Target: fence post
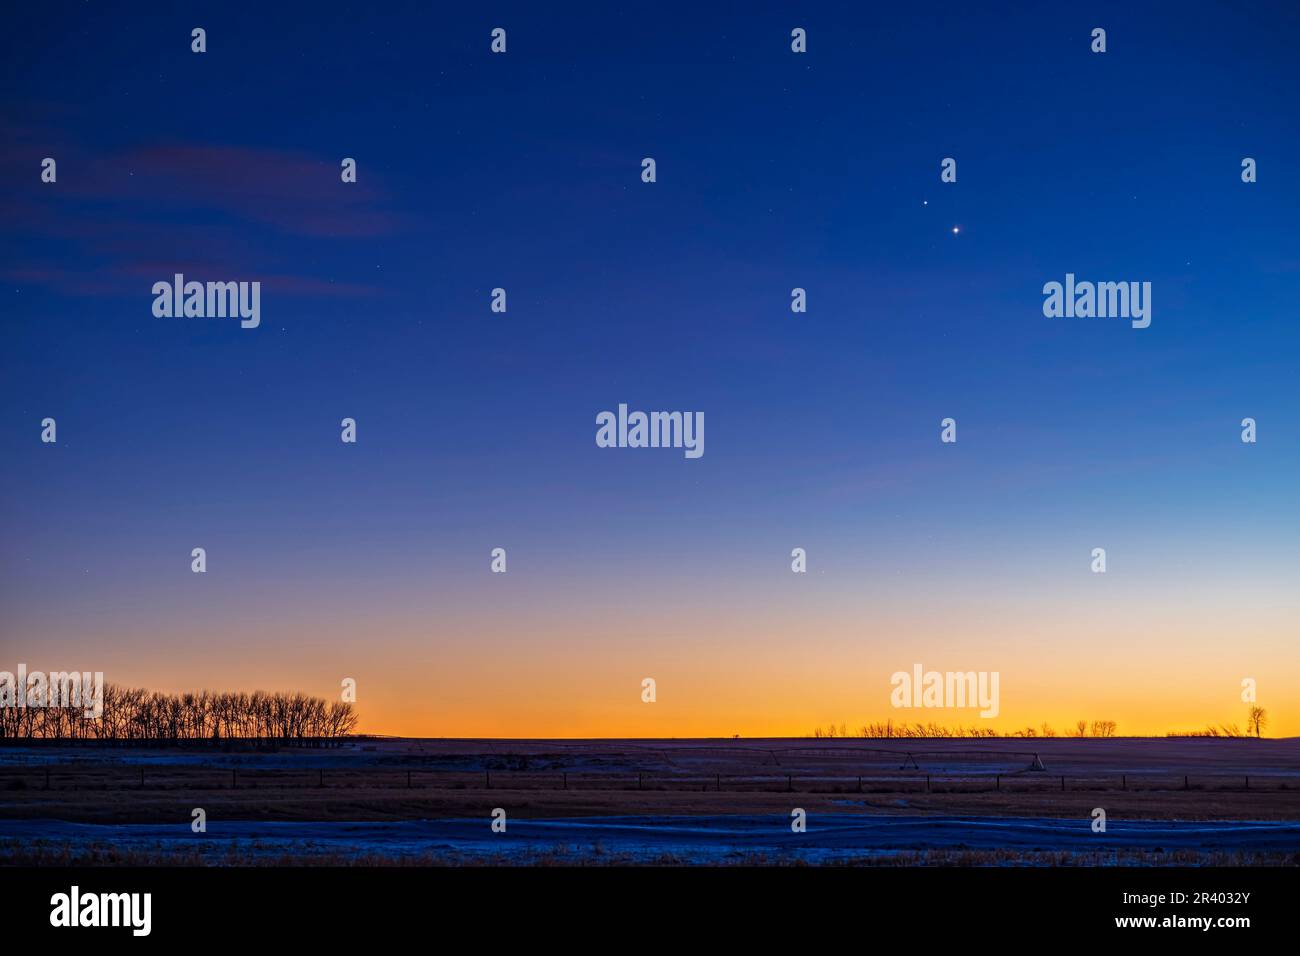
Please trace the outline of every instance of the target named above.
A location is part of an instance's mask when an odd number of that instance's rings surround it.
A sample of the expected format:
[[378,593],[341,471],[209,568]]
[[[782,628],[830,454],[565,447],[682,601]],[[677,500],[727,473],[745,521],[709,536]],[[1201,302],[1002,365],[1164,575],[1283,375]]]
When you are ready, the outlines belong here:
[[787,774],[787,792],[792,792],[793,790],[792,783],[792,779],[791,775]]
[[926,778],[926,791],[927,793],[931,791],[931,777],[927,773]]
[[1189,776],[1185,775],[1185,784],[1184,789],[1186,790],[1190,789],[1189,780]]
[[995,789],[1000,791],[1000,774],[997,774],[995,780]]
[[1248,790],[1250,789],[1249,784],[1249,777],[1248,774],[1245,778],[1245,789]]
[[720,774],[716,774],[716,787],[719,793],[722,790],[720,780]]
[[1126,775],[1122,775],[1122,789],[1125,790],[1127,789],[1126,782]]
[[860,794],[862,791],[862,777],[858,775],[857,782],[857,790]]
[[638,790],[642,790],[642,774],[638,772]]
[[1062,774],[1061,778],[1061,791],[1064,792],[1066,788],[1065,783],[1065,779]]
[[486,789],[491,789],[490,776],[490,771],[485,771],[485,785]]
[[411,771],[412,770],[408,769],[407,774],[407,787],[408,789],[412,787],[412,776]]

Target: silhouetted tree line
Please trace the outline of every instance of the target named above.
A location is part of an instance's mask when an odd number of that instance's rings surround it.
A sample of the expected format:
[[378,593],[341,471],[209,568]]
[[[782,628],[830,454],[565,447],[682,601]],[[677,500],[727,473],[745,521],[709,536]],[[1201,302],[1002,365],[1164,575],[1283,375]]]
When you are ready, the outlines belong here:
[[[882,722],[875,722],[861,726],[852,734],[843,722],[838,727],[833,723],[826,728],[816,727],[810,736],[816,738],[848,737],[893,739],[898,738],[941,738],[1056,737],[1058,732],[1045,722],[1038,728],[1030,727],[1008,731],[999,731],[989,727],[950,727],[934,723],[895,723],[892,719]],[[1113,721],[1099,720],[1090,722],[1080,720],[1073,732],[1067,732],[1066,736],[1083,737],[1115,737],[1117,724]]]
[[891,739],[900,738],[990,738],[1004,735],[991,728],[971,727],[949,727],[932,723],[907,723],[889,720],[865,724],[852,733],[843,722],[837,727],[832,723],[827,728],[817,727],[810,735],[815,738],[849,737]]
[[102,717],[86,717],[82,708],[26,707],[0,707],[0,737],[14,739],[60,739],[98,741],[135,740],[160,741],[250,739],[287,743],[304,740],[341,738],[352,732],[359,718],[350,702],[331,702],[301,693],[236,692],[167,694],[105,684]]
[[[984,727],[950,727],[933,723],[898,723],[888,720],[864,725],[852,733],[845,723],[815,728],[811,735],[815,738],[857,737],[864,738],[931,738],[1056,737],[1058,732],[1045,722],[1038,728],[1031,727],[1003,732]],[[1268,712],[1260,706],[1253,706],[1248,709],[1247,728],[1244,732],[1235,724],[1208,725],[1203,731],[1169,732],[1167,737],[1243,737],[1253,735],[1257,738],[1262,737],[1262,728],[1268,724],[1269,718]],[[1112,738],[1117,734],[1117,723],[1110,720],[1078,720],[1074,727],[1065,731],[1064,736],[1079,738],[1091,737]]]
[[1209,725],[1202,731],[1173,732],[1167,735],[1173,737],[1247,737],[1253,734],[1257,738],[1262,737],[1262,728],[1268,724],[1268,712],[1260,706],[1252,706],[1248,709],[1247,720],[1247,729],[1243,732],[1236,723],[1229,724]]

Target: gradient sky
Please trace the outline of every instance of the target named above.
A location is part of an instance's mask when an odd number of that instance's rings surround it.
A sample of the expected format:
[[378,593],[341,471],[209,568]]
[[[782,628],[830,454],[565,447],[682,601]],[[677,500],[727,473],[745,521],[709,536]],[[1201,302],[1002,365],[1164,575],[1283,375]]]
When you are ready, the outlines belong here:
[[[427,5],[51,4],[7,10],[0,133],[0,669],[102,669],[110,681],[161,689],[300,689],[335,698],[342,677],[357,679],[361,731],[438,736],[775,735],[888,718],[979,725],[976,712],[891,709],[889,675],[913,667],[1001,672],[1001,729],[1109,718],[1131,735],[1244,721],[1240,679],[1254,677],[1274,735],[1300,735],[1300,372],[1300,58],[1300,14],[1293,5],[1101,5],[1085,14],[1028,3],[991,13],[957,5],[573,5],[497,4],[468,13]],[[595,415],[618,406],[705,412],[706,454],[595,447]],[[153,317],[151,285],[179,271],[196,280],[261,280],[263,323]],[[1153,283],[1153,323],[1043,317],[1041,286],[1065,276]],[[508,29],[509,53],[488,53],[492,27]],[[789,312],[791,287],[808,289],[808,314]],[[342,417],[358,419],[359,444],[339,442]],[[491,548],[508,549],[508,574],[489,573]],[[358,159],[358,184],[338,181],[342,157]],[[508,289],[508,314],[488,311],[492,287]],[[790,53],[792,27],[808,29],[809,53]],[[958,444],[939,443],[943,417],[958,419]],[[1108,574],[1090,573],[1092,547],[1108,549]],[[1108,53],[1089,52],[1092,27],[1108,29]],[[1259,444],[1239,441],[1244,416],[1258,419]],[[39,442],[43,417],[58,419],[58,444]],[[190,550],[207,548],[208,574],[190,573]],[[790,573],[794,546],[808,549],[809,573]],[[207,28],[208,53],[190,53],[192,27]],[[1242,157],[1258,159],[1259,182],[1240,182]],[[58,159],[58,183],[39,182],[43,157]],[[658,160],[658,183],[640,183],[642,157]],[[958,183],[939,182],[944,156],[958,159]],[[658,703],[640,702],[645,676],[658,680]]]

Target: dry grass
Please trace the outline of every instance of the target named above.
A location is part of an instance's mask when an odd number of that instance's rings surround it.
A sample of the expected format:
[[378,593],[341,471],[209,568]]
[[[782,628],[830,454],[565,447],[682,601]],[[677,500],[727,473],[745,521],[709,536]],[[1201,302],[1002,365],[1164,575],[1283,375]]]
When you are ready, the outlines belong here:
[[[492,855],[440,852],[397,857],[367,854],[263,854],[234,849],[224,853],[168,852],[126,850],[100,843],[84,846],[0,841],[0,859],[12,866],[111,867],[121,866],[338,867],[515,867],[687,866],[691,860],[669,853],[649,858],[605,852],[597,848],[580,851],[560,847],[528,854]],[[937,849],[843,857],[820,865],[839,867],[908,867],[931,866],[960,867],[1231,866],[1300,866],[1300,852],[1256,852],[1175,850],[1170,852],[1139,850],[1090,851],[1048,851]],[[738,852],[710,866],[739,867],[794,867],[810,865],[797,858],[766,853]]]
[[[38,791],[0,791],[0,818],[47,818],[86,823],[155,823],[161,820],[188,821],[192,807],[203,806],[210,815],[233,820],[284,821],[384,821],[481,816],[493,807],[508,804],[514,817],[541,818],[654,814],[789,813],[791,794],[775,792],[659,791],[613,790],[591,791],[547,791],[491,789],[416,790],[356,787],[317,789],[210,789]],[[1295,820],[1300,812],[1296,791],[1111,791],[1027,791],[878,794],[828,791],[798,793],[799,803],[811,812],[922,815],[1085,817],[1101,802],[1112,816],[1136,820]]]

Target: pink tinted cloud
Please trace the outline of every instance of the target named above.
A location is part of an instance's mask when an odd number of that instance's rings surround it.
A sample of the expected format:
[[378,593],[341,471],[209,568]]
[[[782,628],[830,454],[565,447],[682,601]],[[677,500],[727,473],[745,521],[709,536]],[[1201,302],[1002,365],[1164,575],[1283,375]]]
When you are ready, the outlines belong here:
[[2,207],[13,237],[40,237],[63,245],[54,263],[32,256],[29,243],[0,270],[0,277],[12,282],[40,284],[70,295],[131,294],[139,277],[154,280],[181,271],[199,278],[234,275],[257,278],[282,290],[302,295],[356,297],[376,294],[379,289],[322,275],[297,275],[276,267],[286,245],[274,232],[316,239],[362,239],[392,234],[400,228],[399,215],[388,208],[385,192],[363,176],[358,183],[341,183],[337,159],[259,148],[192,145],[162,145],[137,148],[78,164],[76,174],[62,162],[57,192],[11,191]]
[[339,160],[270,149],[203,145],[163,145],[139,148],[109,157],[66,182],[68,195],[87,200],[121,201],[179,211],[197,209],[264,224],[283,232],[320,237],[366,237],[390,234],[398,229],[399,217],[386,207],[386,196],[363,176],[355,183],[341,183]]

